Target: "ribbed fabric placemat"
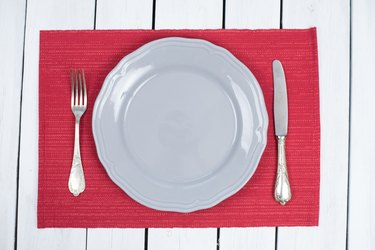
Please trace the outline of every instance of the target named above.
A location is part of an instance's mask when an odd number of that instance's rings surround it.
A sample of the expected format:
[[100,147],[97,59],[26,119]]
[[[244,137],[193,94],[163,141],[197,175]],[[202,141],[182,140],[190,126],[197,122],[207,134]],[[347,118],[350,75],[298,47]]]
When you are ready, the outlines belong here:
[[[320,155],[319,86],[316,29],[299,30],[163,30],[73,31],[40,31],[39,132],[38,227],[129,227],[133,228],[156,227],[236,227],[259,226],[311,226],[318,225],[319,211]],[[156,39],[174,36],[205,39],[230,51],[251,70],[257,79],[263,91],[269,116],[268,143],[257,170],[247,185],[236,194],[212,208],[186,214],[158,211],[142,206],[130,198],[109,179],[97,156],[91,128],[92,111],[95,100],[106,76],[123,57],[146,43]],[[276,169],[277,150],[273,122],[273,96],[272,63],[273,59],[279,59],[283,64],[287,80],[289,108],[289,123],[287,143],[287,160],[289,175],[294,198],[285,206],[278,204],[273,197],[273,192]],[[69,73],[71,68],[84,68],[88,87],[88,108],[81,121],[81,152],[86,180],[86,190],[78,197],[73,197],[67,187],[73,152],[74,128],[74,118],[70,108],[70,78]]]

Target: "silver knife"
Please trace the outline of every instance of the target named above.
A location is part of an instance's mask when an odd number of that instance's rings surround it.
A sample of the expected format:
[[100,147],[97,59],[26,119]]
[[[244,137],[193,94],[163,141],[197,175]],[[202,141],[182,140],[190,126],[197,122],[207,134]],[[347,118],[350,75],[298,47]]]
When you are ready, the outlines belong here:
[[281,62],[278,60],[274,60],[272,65],[273,67],[274,93],[274,113],[275,133],[278,143],[278,162],[274,196],[276,200],[282,205],[285,205],[292,197],[290,185],[287,170],[286,158],[285,149],[285,142],[287,134],[288,122],[288,107],[287,92],[285,76],[283,68]]

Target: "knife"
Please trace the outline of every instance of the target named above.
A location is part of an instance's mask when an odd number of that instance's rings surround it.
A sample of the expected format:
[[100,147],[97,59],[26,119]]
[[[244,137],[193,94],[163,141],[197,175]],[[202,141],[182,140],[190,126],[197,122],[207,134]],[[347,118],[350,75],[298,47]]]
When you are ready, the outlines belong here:
[[272,64],[273,69],[274,91],[274,113],[275,133],[278,143],[278,162],[274,196],[277,202],[284,206],[292,197],[290,185],[287,170],[286,158],[285,149],[285,143],[287,134],[288,122],[288,105],[287,94],[286,81],[284,72],[282,64],[279,60],[274,60]]

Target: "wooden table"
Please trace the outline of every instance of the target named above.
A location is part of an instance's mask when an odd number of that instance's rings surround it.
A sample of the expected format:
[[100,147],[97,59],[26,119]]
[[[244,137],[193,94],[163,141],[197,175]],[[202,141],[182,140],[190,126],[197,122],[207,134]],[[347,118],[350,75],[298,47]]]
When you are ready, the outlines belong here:
[[[375,97],[375,80],[370,79],[375,69],[375,1],[367,0],[224,0],[29,0],[0,0],[0,202],[0,250],[19,249],[35,250],[74,249],[82,250],[107,249],[163,249],[225,250],[248,249],[330,249],[375,249],[375,196],[373,180],[375,180]],[[254,228],[166,229],[36,229],[36,217],[38,158],[37,146],[38,140],[38,77],[39,29],[136,29],[188,28],[192,29],[243,28],[303,28],[317,26],[318,30],[321,120],[321,190],[320,227],[304,227]]]

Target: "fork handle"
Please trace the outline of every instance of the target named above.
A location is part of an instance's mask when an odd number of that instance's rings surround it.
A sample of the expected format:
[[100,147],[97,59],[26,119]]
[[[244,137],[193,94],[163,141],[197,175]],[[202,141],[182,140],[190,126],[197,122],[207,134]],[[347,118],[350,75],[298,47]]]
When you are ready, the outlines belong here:
[[76,118],[75,125],[75,132],[74,151],[73,158],[68,185],[70,192],[75,196],[77,196],[84,191],[85,187],[85,181],[83,169],[80,152],[79,133],[79,125],[80,120]]
[[275,191],[274,195],[277,202],[278,201],[281,205],[285,205],[292,197],[291,190],[288,175],[286,161],[285,145],[285,141],[286,137],[284,136],[277,136],[278,144],[278,160],[277,173],[275,185]]

